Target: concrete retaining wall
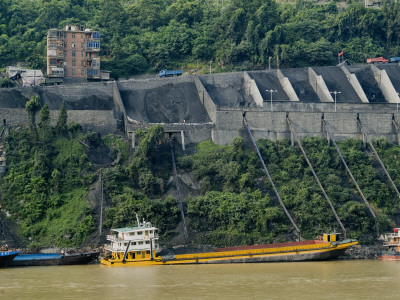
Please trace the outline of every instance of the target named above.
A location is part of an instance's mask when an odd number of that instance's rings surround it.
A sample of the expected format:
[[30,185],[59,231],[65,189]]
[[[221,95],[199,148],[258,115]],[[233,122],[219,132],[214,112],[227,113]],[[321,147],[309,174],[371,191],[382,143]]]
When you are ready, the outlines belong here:
[[[256,139],[261,138],[275,139],[290,138],[290,131],[286,122],[286,116],[290,119],[296,132],[300,138],[308,136],[318,136],[325,137],[326,135],[322,122],[323,117],[330,127],[332,132],[338,139],[351,138],[360,138],[360,133],[357,121],[357,116],[362,121],[363,126],[371,138],[380,137],[385,137],[392,142],[398,142],[398,136],[394,129],[392,121],[393,113],[359,112],[343,112],[339,113],[331,112],[308,112],[306,113],[297,111],[287,112],[273,112],[257,110],[246,110],[245,115],[246,119]],[[217,124],[212,136],[214,142],[225,145],[231,143],[236,136],[241,136],[245,138],[247,133],[244,131],[243,114],[244,110],[224,110],[220,109],[217,113]]]
[[201,102],[205,108],[211,121],[215,123],[216,121],[216,111],[217,107],[211,98],[204,86],[201,82],[199,78],[196,77],[194,80],[195,85],[198,92],[199,96]]
[[315,92],[318,96],[321,102],[335,102],[330,94],[325,82],[322,76],[317,74],[311,67],[309,69],[308,67],[309,80],[310,84],[313,88]]
[[25,108],[1,108],[0,111],[0,120],[2,124],[4,119],[5,121],[6,119],[6,123],[12,125],[27,124],[28,120],[28,117]]
[[350,73],[346,67],[346,66],[342,65],[341,68],[346,75],[347,78],[353,88],[362,102],[367,103],[369,102],[366,96],[364,91],[361,86],[355,74]]
[[290,100],[291,101],[299,101],[299,99],[291,83],[288,78],[284,76],[282,72],[278,68],[277,72],[278,78],[285,92],[288,96]]
[[259,89],[258,88],[256,82],[251,78],[247,72],[244,72],[244,78],[245,82],[244,82],[247,94],[252,96],[253,99],[258,107],[263,107],[263,103],[264,101]]
[[371,64],[371,68],[374,74],[375,78],[379,84],[380,89],[381,89],[386,101],[390,103],[397,103],[399,100],[399,96],[396,91],[386,71],[387,70],[381,70],[375,66]]

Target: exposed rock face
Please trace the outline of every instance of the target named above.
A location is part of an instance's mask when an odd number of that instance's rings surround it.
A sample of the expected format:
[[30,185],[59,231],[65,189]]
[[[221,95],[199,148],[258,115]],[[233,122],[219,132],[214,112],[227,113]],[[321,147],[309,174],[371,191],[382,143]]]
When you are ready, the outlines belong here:
[[349,248],[346,252],[344,256],[340,257],[342,259],[377,259],[378,254],[379,252],[384,250],[382,243],[378,243],[378,242],[373,245],[361,245]]

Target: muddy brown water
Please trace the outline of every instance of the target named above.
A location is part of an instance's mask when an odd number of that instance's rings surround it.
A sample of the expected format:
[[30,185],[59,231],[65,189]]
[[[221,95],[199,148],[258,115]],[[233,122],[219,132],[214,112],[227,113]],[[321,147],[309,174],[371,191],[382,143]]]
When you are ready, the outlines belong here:
[[112,268],[100,265],[11,268],[0,269],[0,299],[398,299],[400,270],[400,262],[386,262],[374,260],[355,260],[353,261],[338,261],[289,263],[242,264],[129,267]]

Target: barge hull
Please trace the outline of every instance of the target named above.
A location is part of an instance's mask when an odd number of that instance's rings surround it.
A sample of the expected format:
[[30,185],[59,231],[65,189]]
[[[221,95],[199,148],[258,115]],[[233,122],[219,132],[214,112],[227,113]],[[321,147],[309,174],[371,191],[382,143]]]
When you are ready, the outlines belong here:
[[84,253],[68,255],[54,254],[23,254],[19,255],[11,262],[10,266],[16,266],[14,267],[23,266],[43,266],[66,265],[71,265],[88,264],[92,262],[97,260],[100,252],[90,252],[88,253]]
[[280,262],[290,262],[313,261],[327,260],[336,258],[339,256],[344,254],[348,247],[349,247],[358,243],[351,241],[351,242],[339,244],[333,247],[314,248],[302,249],[295,247],[282,249],[282,252],[277,249],[257,249],[257,252],[245,250],[237,251],[229,251],[221,253],[216,252],[182,255],[178,255],[174,258],[167,259],[159,257],[157,257],[153,260],[137,260],[133,261],[127,260],[123,262],[120,260],[111,260],[106,258],[101,260],[101,263],[110,266],[132,266],[155,265],[199,264],[216,264],[239,263],[257,263]]
[[378,255],[378,260],[395,261],[400,261],[400,253],[382,253]]
[[6,267],[10,265],[10,264],[13,260],[19,253],[18,251],[1,251],[0,254],[0,267]]

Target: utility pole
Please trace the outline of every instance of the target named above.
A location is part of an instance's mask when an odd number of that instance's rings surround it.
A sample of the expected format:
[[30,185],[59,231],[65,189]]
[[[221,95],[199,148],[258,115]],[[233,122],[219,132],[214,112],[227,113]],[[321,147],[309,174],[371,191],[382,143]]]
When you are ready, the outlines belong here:
[[334,94],[334,107],[335,113],[337,111],[336,108],[336,100],[337,94],[338,94],[342,93],[338,91],[334,91],[329,93]]
[[102,234],[102,230],[103,214],[103,185],[102,170],[100,170],[101,187],[101,194],[100,211],[100,218],[99,231],[100,235]]
[[271,113],[273,111],[272,102],[272,93],[275,92],[279,92],[277,90],[269,89],[271,90],[267,90],[265,91],[270,92],[271,96],[270,97],[270,103]]
[[400,93],[397,93],[397,113],[399,113],[399,101]]

